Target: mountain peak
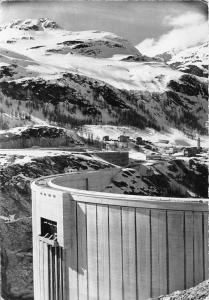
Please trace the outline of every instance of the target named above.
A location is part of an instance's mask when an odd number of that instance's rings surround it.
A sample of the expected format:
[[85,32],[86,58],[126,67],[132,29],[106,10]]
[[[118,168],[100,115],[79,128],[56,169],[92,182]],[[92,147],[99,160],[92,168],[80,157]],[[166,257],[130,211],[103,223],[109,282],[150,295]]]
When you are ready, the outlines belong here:
[[59,28],[58,24],[54,21],[47,18],[40,18],[38,19],[24,19],[26,20],[19,19],[6,24],[2,26],[1,25],[1,29],[14,29],[25,30],[42,31],[46,29],[57,29]]
[[138,50],[127,40],[113,33],[97,30],[71,31],[60,28],[55,21],[45,18],[38,19],[16,20],[8,24],[6,24],[0,27],[0,33],[1,47],[7,49],[12,50],[15,44],[18,52],[28,55],[29,50],[33,56],[33,54],[39,52],[45,55],[45,61],[47,56],[61,54],[65,55],[70,54],[75,54],[79,55],[104,58],[111,57],[116,54],[131,55],[139,54]]

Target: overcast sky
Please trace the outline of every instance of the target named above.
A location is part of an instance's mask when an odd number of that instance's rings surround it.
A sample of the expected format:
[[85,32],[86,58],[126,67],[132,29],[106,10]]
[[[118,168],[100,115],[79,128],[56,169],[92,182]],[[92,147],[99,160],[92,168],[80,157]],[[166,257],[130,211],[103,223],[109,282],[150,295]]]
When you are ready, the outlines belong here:
[[58,2],[15,3],[5,4],[1,6],[0,21],[2,23],[11,21],[12,19],[23,18],[29,18],[48,17],[54,19],[63,27],[70,30],[82,30],[95,29],[113,32],[128,39],[143,52],[149,54],[159,52],[159,50],[182,46],[180,47],[184,48],[202,42],[206,39],[207,31],[207,12],[206,5],[199,2],[118,2],[92,2],[80,2]]

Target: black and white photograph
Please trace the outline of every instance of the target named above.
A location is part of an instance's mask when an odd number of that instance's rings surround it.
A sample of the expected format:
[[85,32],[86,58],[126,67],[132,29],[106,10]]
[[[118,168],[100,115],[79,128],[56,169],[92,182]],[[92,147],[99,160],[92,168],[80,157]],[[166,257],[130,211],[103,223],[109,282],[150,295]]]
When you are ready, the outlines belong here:
[[0,0],[0,300],[209,300],[208,186],[209,147],[208,96],[209,35],[207,1],[176,1],[88,0],[78,1],[56,0]]

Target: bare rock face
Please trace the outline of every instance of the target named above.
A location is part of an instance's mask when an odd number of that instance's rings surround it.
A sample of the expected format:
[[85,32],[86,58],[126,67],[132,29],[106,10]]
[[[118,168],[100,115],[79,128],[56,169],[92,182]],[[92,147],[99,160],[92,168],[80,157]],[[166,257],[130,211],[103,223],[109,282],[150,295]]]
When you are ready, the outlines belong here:
[[179,291],[177,291],[169,295],[165,296],[161,296],[153,299],[154,300],[208,300],[209,298],[209,280],[203,282],[198,285],[187,290]]

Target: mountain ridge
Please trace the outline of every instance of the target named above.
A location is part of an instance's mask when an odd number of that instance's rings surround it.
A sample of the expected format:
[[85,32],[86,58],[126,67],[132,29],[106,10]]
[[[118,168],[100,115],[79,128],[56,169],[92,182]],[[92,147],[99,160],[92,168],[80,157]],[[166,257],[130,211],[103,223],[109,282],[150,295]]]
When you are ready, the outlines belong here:
[[74,32],[61,29],[57,23],[47,19],[17,21],[1,27],[0,36],[1,55],[0,60],[0,89],[2,101],[0,105],[3,111],[11,113],[11,105],[16,109],[23,110],[43,119],[59,123],[60,119],[66,124],[74,126],[85,124],[101,124],[132,125],[141,128],[149,127],[161,130],[167,127],[181,128],[183,124],[186,130],[196,130],[203,134],[206,133],[205,123],[207,118],[207,79],[187,72],[157,58],[152,59],[139,53],[137,49],[127,41],[117,35],[100,31],[92,31]]

